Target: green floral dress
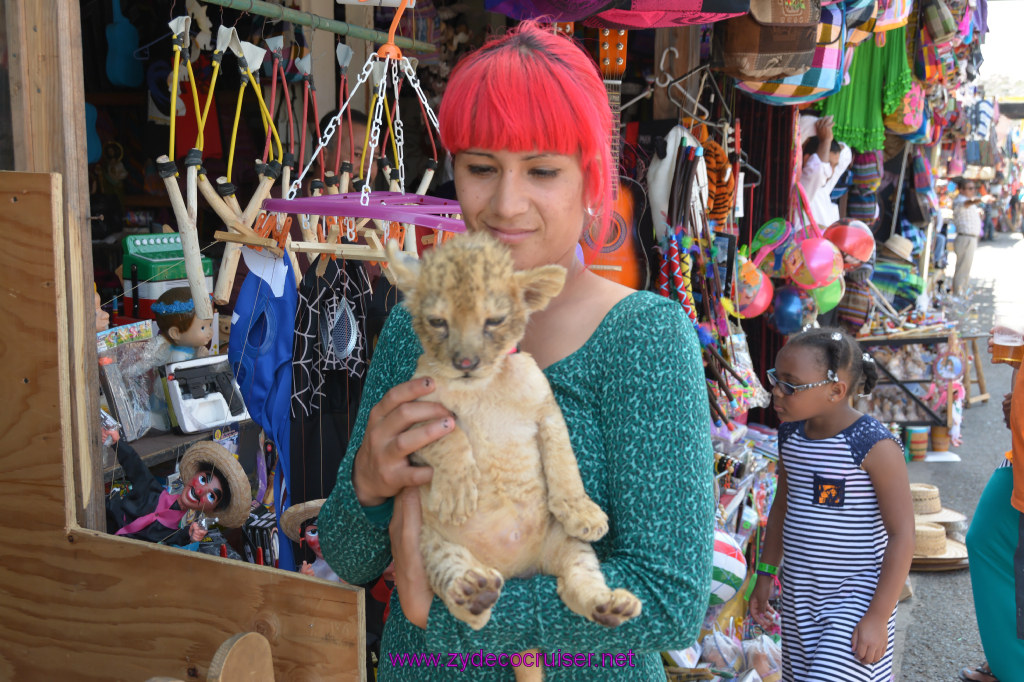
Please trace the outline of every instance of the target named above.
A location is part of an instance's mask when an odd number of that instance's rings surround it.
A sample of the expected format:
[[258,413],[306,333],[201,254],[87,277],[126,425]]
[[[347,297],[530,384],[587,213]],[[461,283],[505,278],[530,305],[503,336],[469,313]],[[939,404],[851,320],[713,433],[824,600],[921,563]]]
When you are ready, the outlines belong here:
[[[686,647],[695,641],[708,604],[712,561],[714,511],[708,401],[696,333],[678,304],[649,292],[637,292],[617,303],[582,348],[544,370],[566,420],[587,493],[610,517],[610,532],[594,545],[610,588],[629,588],[643,603],[642,615],[612,630],[571,612],[556,595],[556,578],[544,575],[508,580],[486,626],[477,632],[451,616],[440,599],[434,598],[426,631],[407,622],[395,593],[383,637],[378,680],[513,680],[508,654],[536,648],[548,653],[547,680],[665,680],[659,651]],[[421,349],[403,305],[391,312],[377,347],[348,451],[340,466],[337,484],[320,512],[320,536],[325,558],[344,581],[361,585],[379,576],[391,559],[387,527],[391,504],[366,509],[358,504],[351,482],[352,461],[363,437],[368,412],[390,388],[411,378]]]

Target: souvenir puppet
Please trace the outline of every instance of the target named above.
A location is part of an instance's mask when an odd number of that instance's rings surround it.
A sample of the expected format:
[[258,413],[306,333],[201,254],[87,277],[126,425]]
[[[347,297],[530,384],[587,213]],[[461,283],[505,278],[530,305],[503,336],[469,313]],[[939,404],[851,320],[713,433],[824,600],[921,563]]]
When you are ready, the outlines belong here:
[[312,576],[332,581],[341,582],[340,578],[334,572],[323,557],[318,534],[318,516],[325,499],[318,499],[300,503],[289,508],[281,515],[281,527],[287,537],[298,544],[307,546],[315,555],[317,559],[311,564],[305,560],[298,570],[305,575]]
[[177,287],[165,291],[151,307],[156,319],[159,335],[154,338],[153,359],[155,364],[162,365],[173,362],[208,356],[207,346],[213,338],[213,321],[197,317],[191,291],[188,287]]
[[206,535],[205,518],[213,518],[221,527],[240,528],[248,517],[251,506],[251,489],[244,471],[234,455],[221,445],[212,441],[203,441],[190,446],[180,463],[180,476],[184,487],[178,496],[167,492],[131,446],[119,441],[116,448],[118,461],[131,485],[130,491],[125,496],[108,498],[106,503],[108,532],[147,541],[180,546],[201,540]]

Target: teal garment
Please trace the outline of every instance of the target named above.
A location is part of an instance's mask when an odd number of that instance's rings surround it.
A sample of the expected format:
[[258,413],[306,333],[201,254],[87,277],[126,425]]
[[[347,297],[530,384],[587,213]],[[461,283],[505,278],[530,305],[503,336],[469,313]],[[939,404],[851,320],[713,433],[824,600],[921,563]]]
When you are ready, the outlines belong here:
[[1018,526],[1021,514],[1010,503],[1013,486],[1013,471],[1010,466],[995,469],[979,500],[966,539],[972,588],[980,637],[989,667],[997,679],[1007,681],[1018,679],[1024,667],[1024,642],[1016,637],[1014,553],[1018,543]]
[[[658,651],[684,648],[695,641],[709,602],[714,518],[712,450],[709,435],[709,410],[698,340],[680,305],[650,292],[637,292],[617,303],[582,348],[544,370],[564,415],[587,493],[610,517],[610,532],[594,545],[609,587],[630,589],[643,603],[643,614],[613,630],[591,622],[567,609],[556,594],[555,577],[541,575],[507,581],[488,624],[477,632],[451,616],[441,600],[435,597],[425,632],[405,620],[395,593],[383,638],[378,680],[512,680],[513,668],[486,665],[485,655],[539,649],[560,656],[596,652],[633,655],[634,668],[556,667],[546,670],[547,680],[665,680]],[[363,437],[368,412],[389,388],[411,378],[421,347],[412,330],[408,311],[401,305],[391,312],[374,355],[355,427],[334,488],[319,516],[323,555],[342,579],[353,584],[364,584],[380,575],[391,559],[384,506],[365,510],[357,502],[351,482],[352,461]],[[392,655],[442,653],[441,666],[450,663],[449,653],[477,654],[485,665],[451,668],[395,666]]]

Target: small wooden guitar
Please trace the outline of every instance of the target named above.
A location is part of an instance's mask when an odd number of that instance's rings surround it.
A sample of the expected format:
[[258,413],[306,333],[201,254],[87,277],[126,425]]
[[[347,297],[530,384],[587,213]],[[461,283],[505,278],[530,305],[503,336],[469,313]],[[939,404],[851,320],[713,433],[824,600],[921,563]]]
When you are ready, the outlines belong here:
[[613,114],[613,125],[611,138],[612,154],[611,172],[614,202],[611,219],[602,240],[600,223],[596,221],[584,234],[581,244],[585,261],[591,269],[606,278],[634,289],[645,289],[649,286],[651,274],[645,250],[637,237],[636,227],[638,216],[646,210],[646,196],[638,182],[619,173],[621,92],[621,82],[625,67],[627,34],[625,30],[601,29],[599,39],[599,64]]

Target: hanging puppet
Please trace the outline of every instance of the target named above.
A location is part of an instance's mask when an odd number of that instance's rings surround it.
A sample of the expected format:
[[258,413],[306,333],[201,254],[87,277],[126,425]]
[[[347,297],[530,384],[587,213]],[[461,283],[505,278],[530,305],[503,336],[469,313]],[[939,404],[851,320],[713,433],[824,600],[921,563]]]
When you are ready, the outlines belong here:
[[308,547],[314,554],[316,558],[312,564],[304,560],[298,570],[305,575],[312,576],[336,582],[342,582],[323,557],[318,534],[318,516],[325,499],[317,499],[298,504],[287,509],[281,516],[281,527],[288,538],[302,546]]
[[184,489],[177,495],[167,492],[132,447],[122,442],[116,443],[116,455],[125,477],[131,485],[129,492],[123,496],[109,497],[106,502],[108,533],[164,544],[182,546],[201,540],[206,534],[206,521],[213,518],[221,527],[240,528],[249,515],[251,504],[251,490],[245,472],[235,457],[226,448],[212,441],[202,441],[190,447],[181,460],[179,470]]

